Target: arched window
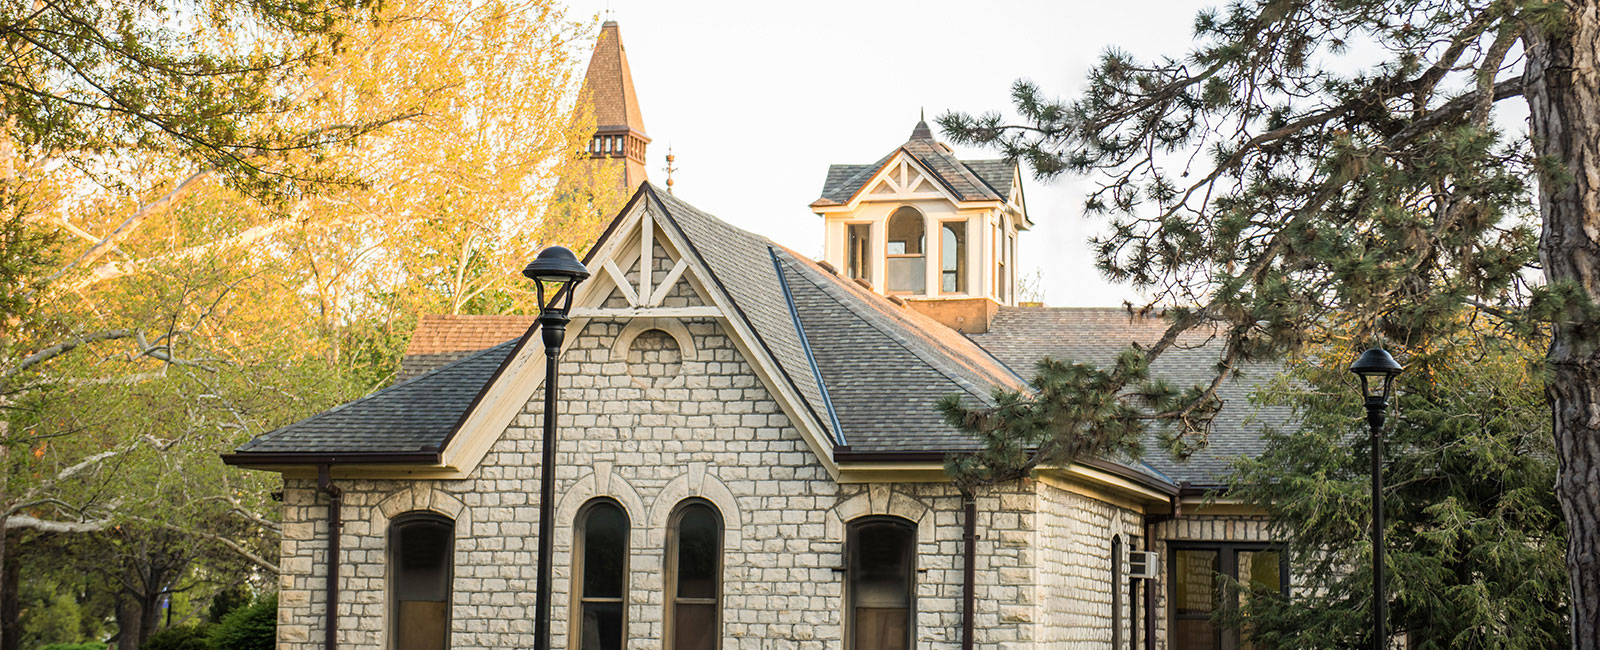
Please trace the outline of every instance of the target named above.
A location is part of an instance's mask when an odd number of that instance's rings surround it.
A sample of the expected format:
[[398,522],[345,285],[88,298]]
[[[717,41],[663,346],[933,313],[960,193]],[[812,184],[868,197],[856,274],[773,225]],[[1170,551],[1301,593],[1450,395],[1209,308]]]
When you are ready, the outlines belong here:
[[925,290],[924,219],[921,212],[909,205],[896,210],[888,220],[886,241],[887,271],[886,289],[891,293],[923,294]]
[[720,641],[720,610],[723,521],[717,510],[709,503],[699,499],[692,499],[680,504],[670,521],[667,551],[667,635],[670,640],[669,650],[716,650]]
[[453,574],[453,522],[448,518],[431,513],[415,513],[398,516],[392,521],[389,531],[389,558],[392,601],[391,612],[391,630],[395,648],[399,650],[443,650],[448,647],[451,585]]
[[941,293],[965,293],[967,289],[966,276],[966,221],[941,223]]
[[628,576],[628,538],[630,527],[627,515],[620,505],[609,499],[595,499],[584,506],[577,518],[576,543],[574,552],[575,622],[572,628],[577,637],[577,650],[620,650],[624,645],[626,587]]
[[850,650],[909,650],[912,646],[914,624],[915,524],[897,517],[869,517],[852,522],[847,533],[848,577],[847,603]]

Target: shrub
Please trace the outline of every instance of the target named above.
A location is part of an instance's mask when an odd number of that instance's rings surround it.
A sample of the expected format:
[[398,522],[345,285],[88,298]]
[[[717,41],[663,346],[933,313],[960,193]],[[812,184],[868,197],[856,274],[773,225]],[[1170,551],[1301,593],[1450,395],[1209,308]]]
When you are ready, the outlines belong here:
[[277,612],[277,595],[273,594],[257,600],[249,606],[239,608],[229,613],[217,624],[211,627],[207,640],[210,650],[273,650],[275,644]]
[[179,626],[161,630],[152,634],[144,643],[140,645],[140,650],[207,650],[206,636],[207,632],[205,628],[196,626]]
[[103,643],[91,642],[83,643],[58,643],[48,644],[40,647],[39,650],[107,650],[107,645]]

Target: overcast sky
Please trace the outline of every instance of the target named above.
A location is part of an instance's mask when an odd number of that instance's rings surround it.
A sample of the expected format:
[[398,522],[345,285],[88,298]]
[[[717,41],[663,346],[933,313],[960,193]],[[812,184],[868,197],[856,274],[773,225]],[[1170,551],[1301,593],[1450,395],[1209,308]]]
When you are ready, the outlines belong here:
[[[806,207],[818,195],[829,163],[871,163],[906,141],[923,107],[931,117],[948,110],[1009,110],[1008,88],[1016,78],[1029,77],[1057,96],[1076,93],[1099,54],[1111,44],[1142,57],[1182,53],[1189,43],[1193,15],[1213,2],[1140,1],[1113,3],[1070,1],[1002,2],[752,2],[748,1],[572,0],[572,18],[611,11],[621,30],[649,136],[649,179],[661,185],[668,146],[677,154],[676,194],[727,221],[817,258],[822,254],[822,221]],[[1054,306],[1115,306],[1135,296],[1130,288],[1105,281],[1095,270],[1085,240],[1103,225],[1082,215],[1082,200],[1091,179],[1063,178],[1046,185],[1028,177],[1024,189],[1035,228],[1018,239],[1022,272],[1041,271],[1047,304]],[[996,157],[992,152],[957,149],[963,157]]]

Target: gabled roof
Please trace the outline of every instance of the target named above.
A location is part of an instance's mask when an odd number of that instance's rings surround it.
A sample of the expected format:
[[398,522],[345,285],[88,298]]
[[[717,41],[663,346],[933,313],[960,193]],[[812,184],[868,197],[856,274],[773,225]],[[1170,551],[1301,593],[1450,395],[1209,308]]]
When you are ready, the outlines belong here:
[[[1043,356],[1105,363],[1130,342],[1158,337],[1165,323],[1159,319],[1132,319],[1124,311],[1002,307],[987,335],[965,336],[916,311],[902,307],[769,240],[734,227],[648,184],[640,188],[623,213],[647,208],[662,231],[674,233],[679,252],[692,259],[704,290],[712,292],[751,353],[778,371],[767,376],[788,385],[782,391],[800,402],[797,417],[809,417],[833,444],[835,455],[852,454],[861,459],[875,454],[937,459],[945,452],[971,449],[976,443],[966,434],[946,424],[935,409],[938,400],[954,393],[975,404],[990,404],[994,388],[1024,390],[1034,365]],[[253,439],[228,460],[248,465],[251,458],[303,455],[438,453],[529,342],[532,331],[396,385]],[[1148,454],[1149,465],[1112,460],[1095,461],[1163,483],[1212,483],[1226,471],[1226,456],[1260,451],[1252,414],[1267,422],[1288,421],[1287,413],[1249,409],[1244,397],[1264,374],[1228,382],[1220,395],[1227,403],[1208,449],[1187,462],[1171,461],[1158,450]],[[1156,364],[1155,373],[1182,385],[1209,377],[1216,351],[1187,336]],[[473,329],[472,321],[498,318],[502,324],[526,317],[455,317],[423,321],[434,325],[428,337],[419,337],[418,350],[443,346],[451,328]],[[618,235],[614,225],[595,248]]]
[[842,205],[851,201],[874,176],[902,152],[916,160],[933,175],[935,179],[961,201],[1006,201],[1011,193],[1016,163],[1001,159],[964,161],[957,158],[950,147],[935,140],[925,121],[920,121],[907,142],[877,162],[869,165],[853,164],[838,164],[830,165],[820,197],[810,205],[816,207]]
[[[1169,323],[1160,317],[1136,316],[1121,308],[1002,307],[987,332],[971,336],[1017,372],[1031,377],[1038,362],[1047,356],[1069,361],[1108,365],[1131,343],[1151,344],[1162,336]],[[1265,451],[1259,429],[1263,426],[1284,427],[1293,422],[1293,412],[1288,408],[1251,405],[1250,394],[1279,373],[1277,364],[1245,365],[1242,374],[1227,379],[1217,391],[1225,406],[1214,420],[1208,446],[1180,462],[1161,449],[1154,435],[1147,441],[1144,461],[1174,480],[1199,485],[1219,485],[1230,472],[1230,459],[1242,455],[1256,456]],[[1203,332],[1193,330],[1180,336],[1175,346],[1164,352],[1152,366],[1151,373],[1181,388],[1207,382],[1214,377],[1222,346]]]

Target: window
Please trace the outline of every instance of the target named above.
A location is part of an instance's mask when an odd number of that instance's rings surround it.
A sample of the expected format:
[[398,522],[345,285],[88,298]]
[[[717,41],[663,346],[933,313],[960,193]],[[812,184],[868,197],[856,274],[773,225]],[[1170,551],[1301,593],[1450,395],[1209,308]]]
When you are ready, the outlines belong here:
[[718,648],[721,636],[720,625],[721,562],[723,535],[723,521],[717,510],[705,501],[694,499],[680,505],[669,525],[667,581],[667,633],[671,650],[714,650]]
[[1280,550],[1262,545],[1239,544],[1235,545],[1177,545],[1172,552],[1172,586],[1173,650],[1243,650],[1253,647],[1246,641],[1242,641],[1240,631],[1220,628],[1210,618],[1220,608],[1237,606],[1239,595],[1223,589],[1223,576],[1239,579],[1240,583],[1288,594],[1287,559]]
[[915,554],[915,525],[897,517],[868,517],[851,524],[846,541],[848,564],[847,606],[849,615],[848,630],[852,650],[909,650],[912,646],[914,615],[913,598]]
[[966,293],[966,222],[947,222],[942,224],[941,247],[941,291],[945,293]]
[[847,224],[847,257],[846,264],[848,277],[854,279],[871,279],[871,224]]
[[453,522],[447,518],[430,513],[415,513],[395,517],[389,529],[390,548],[389,559],[393,603],[390,611],[394,647],[398,650],[442,650],[449,646],[449,612],[453,565]]
[[617,503],[608,499],[596,499],[586,505],[577,518],[576,544],[574,556],[574,573],[576,622],[573,628],[577,636],[577,650],[621,650],[624,642],[626,588],[628,572],[628,546],[629,522],[626,514]]
[[887,272],[886,289],[891,293],[925,294],[924,220],[922,213],[908,205],[895,211],[888,220],[887,235]]

